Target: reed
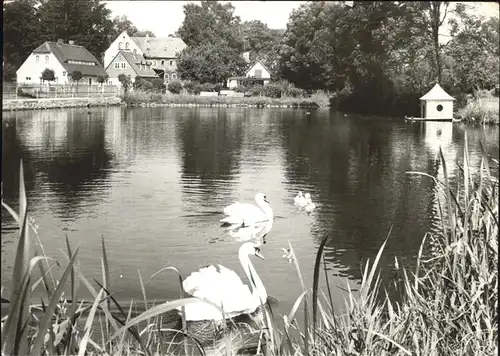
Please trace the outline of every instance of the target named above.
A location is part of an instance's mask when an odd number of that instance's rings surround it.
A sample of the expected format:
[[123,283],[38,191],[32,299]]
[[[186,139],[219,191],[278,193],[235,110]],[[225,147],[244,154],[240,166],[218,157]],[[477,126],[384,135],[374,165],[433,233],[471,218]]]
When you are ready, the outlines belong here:
[[[180,287],[180,299],[156,305],[147,303],[147,286],[162,272],[172,271],[178,274],[180,285],[183,278],[174,267],[166,267],[145,281],[138,271],[145,310],[140,313],[135,310],[140,303],[132,301],[127,311],[113,298],[106,247],[102,239],[102,278],[92,283],[83,276],[77,265],[78,248],[73,249],[66,239],[67,262],[59,264],[44,253],[35,222],[29,218],[21,161],[19,213],[2,201],[2,206],[19,224],[19,237],[14,264],[12,292],[9,299],[9,312],[1,321],[1,347],[3,355],[30,354],[63,355],[131,355],[206,354],[235,355],[245,350],[246,354],[291,355],[490,355],[498,354],[498,180],[491,176],[490,160],[484,152],[479,171],[474,171],[470,165],[466,139],[459,186],[450,186],[446,163],[441,152],[444,177],[443,182],[424,173],[407,172],[435,180],[441,217],[441,233],[435,235],[427,234],[422,241],[414,270],[405,267],[396,259],[401,297],[398,301],[391,300],[380,278],[379,264],[387,239],[372,262],[366,261],[359,292],[355,293],[348,286],[344,312],[336,315],[328,277],[325,286],[319,286],[324,263],[323,250],[328,238],[323,239],[316,257],[312,285],[308,287],[291,244],[285,251],[285,257],[294,265],[302,291],[288,315],[283,316],[284,326],[277,327],[272,307],[262,307],[262,317],[255,325],[242,327],[233,321],[225,321],[219,332],[229,336],[222,339],[215,337],[210,347],[198,340],[196,335],[191,335],[185,321],[175,330],[164,326],[165,315],[198,299],[185,297]],[[33,304],[30,295],[37,288],[43,288],[44,294],[40,305]],[[57,265],[62,267],[62,275],[56,283],[52,272]],[[94,298],[83,301],[80,285],[84,286]],[[297,322],[298,308],[304,308],[304,323]],[[39,267],[41,277],[33,279],[34,266]],[[30,257],[30,246],[38,248],[35,255]]]

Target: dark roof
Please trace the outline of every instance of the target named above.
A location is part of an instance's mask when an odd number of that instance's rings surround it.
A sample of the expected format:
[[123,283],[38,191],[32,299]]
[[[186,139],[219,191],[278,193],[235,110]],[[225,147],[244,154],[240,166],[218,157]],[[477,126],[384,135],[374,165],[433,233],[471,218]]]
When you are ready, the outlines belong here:
[[187,47],[185,43],[181,38],[175,37],[160,38],[158,37],[130,37],[139,47],[146,57],[151,58],[176,58],[181,51]]
[[[146,60],[143,56],[139,54],[135,54],[129,51],[119,51],[122,55],[127,61],[138,76],[143,77],[157,77],[155,71],[151,70],[143,70],[139,64],[146,64]],[[113,61],[109,64],[113,63],[114,59]]]
[[[92,54],[85,48],[83,46],[67,44],[63,44],[54,42],[46,41],[32,52],[38,54],[53,53],[58,60],[68,73],[72,73],[74,71],[80,71],[85,76],[104,76],[106,73],[103,67],[93,54]],[[67,63],[71,60],[76,61],[82,61],[96,63],[93,65],[77,64]]]

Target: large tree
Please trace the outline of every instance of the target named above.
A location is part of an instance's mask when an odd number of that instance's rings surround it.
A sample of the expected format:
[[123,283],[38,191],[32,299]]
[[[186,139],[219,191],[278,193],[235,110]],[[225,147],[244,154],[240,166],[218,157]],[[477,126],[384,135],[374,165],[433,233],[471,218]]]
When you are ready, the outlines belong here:
[[78,1],[70,0],[45,0],[39,8],[41,21],[43,25],[41,29],[41,35],[44,40],[57,41],[59,38],[67,42],[72,39],[77,44],[85,47],[98,58],[101,59],[104,52],[109,46],[111,41],[110,35],[113,31],[113,24],[110,18],[111,12],[105,5],[97,0]]
[[224,83],[227,78],[231,76],[242,72],[246,65],[244,60],[240,53],[236,50],[226,46],[220,43],[210,43],[194,47],[187,47],[182,53],[178,65],[178,72],[181,78],[187,80],[196,81],[202,83]]
[[[39,2],[36,0],[19,0],[3,5],[3,54],[5,79],[11,80],[15,75],[15,71],[26,59],[34,48],[40,44],[40,22],[36,6]],[[5,73],[7,71],[10,73]]]
[[179,73],[182,79],[187,79],[213,83],[224,83],[229,76],[241,74],[244,65],[244,61],[241,55],[243,50],[243,42],[241,34],[240,21],[239,17],[234,16],[234,7],[229,3],[222,4],[216,1],[202,1],[200,5],[189,3],[184,6],[185,19],[178,31],[178,34],[188,46],[180,55],[178,66]]
[[231,48],[242,51],[243,47],[243,43],[240,32],[240,18],[234,15],[234,8],[230,2],[222,4],[216,1],[201,1],[201,5],[190,3],[184,4],[184,11],[185,17],[183,22],[178,31],[178,33],[187,46],[194,47],[217,41],[223,43]]

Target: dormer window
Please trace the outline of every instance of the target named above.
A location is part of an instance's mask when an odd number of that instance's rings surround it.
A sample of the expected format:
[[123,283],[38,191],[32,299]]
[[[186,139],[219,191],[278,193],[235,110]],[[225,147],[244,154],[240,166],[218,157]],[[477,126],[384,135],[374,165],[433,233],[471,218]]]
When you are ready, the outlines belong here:
[[125,45],[125,49],[129,49],[129,42],[126,42]]

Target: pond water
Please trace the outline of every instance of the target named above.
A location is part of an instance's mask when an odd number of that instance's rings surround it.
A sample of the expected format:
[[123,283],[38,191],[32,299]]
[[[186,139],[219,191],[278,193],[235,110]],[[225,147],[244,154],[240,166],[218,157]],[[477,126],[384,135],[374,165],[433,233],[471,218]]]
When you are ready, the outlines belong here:
[[[392,228],[381,262],[384,283],[392,280],[395,255],[407,266],[413,264],[424,234],[438,228],[434,182],[428,178],[404,173],[417,170],[439,178],[443,170],[439,157],[439,145],[443,147],[451,178],[458,174],[457,161],[462,161],[465,131],[468,138],[472,166],[480,163],[480,139],[491,157],[498,159],[498,127],[470,128],[459,124],[427,122],[411,123],[399,118],[377,118],[331,112],[327,110],[208,108],[119,108],[115,107],[2,113],[2,176],[4,201],[17,208],[20,158],[24,161],[29,210],[39,227],[39,236],[48,255],[64,261],[66,235],[73,247],[80,246],[78,264],[86,278],[101,280],[101,237],[105,239],[111,274],[110,288],[119,301],[142,300],[138,271],[145,280],[166,266],[175,266],[185,276],[207,264],[220,263],[234,270],[247,282],[237,258],[237,251],[244,237],[234,237],[219,226],[223,208],[234,201],[252,202],[257,191],[266,193],[276,217],[260,249],[266,260],[252,260],[269,294],[279,301],[279,314],[288,313],[302,290],[294,268],[282,255],[289,241],[295,249],[306,285],[311,286],[316,251],[323,238],[328,236],[325,254],[335,300],[341,306],[347,282],[355,289],[359,284],[362,266],[373,259]],[[11,277],[17,234],[15,221],[2,209],[2,285],[7,296],[11,288]],[[161,301],[179,297],[178,279],[175,273],[164,271],[146,285],[147,299]],[[318,207],[309,215],[294,206],[293,199],[298,191],[309,192]],[[81,284],[80,290],[85,296],[85,287]]]

